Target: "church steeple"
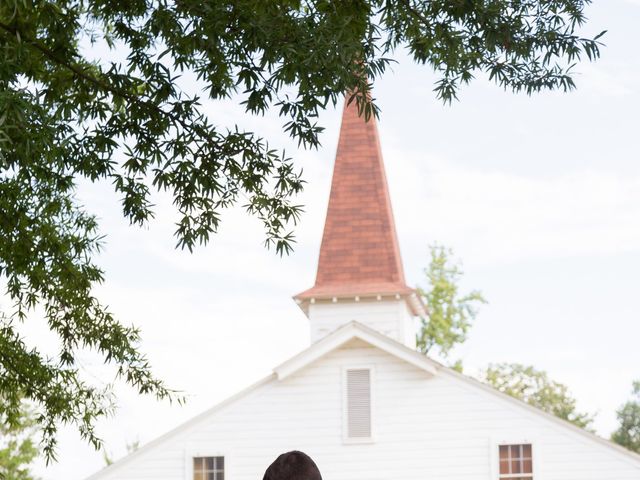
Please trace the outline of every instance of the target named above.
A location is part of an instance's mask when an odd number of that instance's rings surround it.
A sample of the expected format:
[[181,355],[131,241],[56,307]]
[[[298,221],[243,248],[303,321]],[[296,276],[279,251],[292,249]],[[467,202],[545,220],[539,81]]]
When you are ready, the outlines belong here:
[[[414,291],[406,285],[395,227],[376,123],[374,117],[367,121],[358,115],[356,101],[349,105],[345,102],[334,168],[330,197],[321,246],[315,284],[312,288],[299,294],[295,298],[312,320],[309,306],[319,303],[346,303],[361,302],[363,309],[365,304],[380,302],[384,299],[404,304],[413,315],[422,313],[422,306]],[[312,337],[314,337],[314,327],[312,323]]]

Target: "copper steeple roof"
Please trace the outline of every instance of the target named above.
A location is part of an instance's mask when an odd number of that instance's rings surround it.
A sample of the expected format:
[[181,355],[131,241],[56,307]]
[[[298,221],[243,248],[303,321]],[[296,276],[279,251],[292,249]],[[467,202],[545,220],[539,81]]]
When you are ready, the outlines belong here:
[[354,100],[350,105],[345,102],[334,168],[331,191],[320,252],[315,286],[295,296],[299,301],[304,299],[368,295],[397,294],[406,295],[414,292],[406,284],[400,254],[381,151],[376,123],[373,117],[367,122],[359,114]]

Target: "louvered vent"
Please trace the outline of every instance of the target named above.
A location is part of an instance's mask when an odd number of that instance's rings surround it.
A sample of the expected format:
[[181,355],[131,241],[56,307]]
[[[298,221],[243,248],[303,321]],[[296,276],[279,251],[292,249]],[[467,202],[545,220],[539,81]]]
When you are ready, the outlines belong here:
[[370,369],[351,369],[347,371],[347,426],[348,438],[367,438],[371,437],[371,400]]

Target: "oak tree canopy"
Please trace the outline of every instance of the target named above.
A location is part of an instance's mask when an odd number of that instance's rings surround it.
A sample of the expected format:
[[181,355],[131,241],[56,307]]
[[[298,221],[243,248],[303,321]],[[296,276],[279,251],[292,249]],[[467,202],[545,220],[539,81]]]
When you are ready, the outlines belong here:
[[[237,204],[264,223],[265,243],[281,254],[291,250],[292,230],[302,210],[293,197],[304,187],[299,169],[259,132],[248,132],[204,112],[201,99],[239,99],[249,115],[274,110],[282,117],[282,129],[303,147],[318,147],[322,126],[317,123],[318,113],[347,93],[366,117],[377,112],[370,93],[373,82],[382,75],[396,50],[406,49],[413,60],[437,72],[434,94],[446,103],[455,99],[460,87],[480,73],[508,91],[532,93],[546,89],[573,89],[572,66],[582,58],[599,57],[599,39],[580,37],[588,0],[222,0],[0,0],[0,281],[6,293],[0,325],[0,399],[3,418],[17,418],[23,398],[35,406],[44,436],[45,453],[52,459],[58,424],[73,423],[85,439],[98,448],[101,442],[94,429],[96,419],[110,411],[109,393],[87,382],[78,371],[78,349],[93,349],[117,369],[119,377],[143,394],[172,398],[172,392],[156,377],[139,349],[139,331],[119,323],[94,294],[94,287],[105,278],[93,259],[102,239],[95,216],[80,203],[74,191],[79,181],[110,184],[121,199],[122,213],[132,224],[143,225],[153,219],[152,194],[158,190],[171,194],[178,217],[175,235],[178,247],[190,250],[207,242],[218,229],[222,211]],[[26,342],[18,327],[41,313],[61,343],[54,359]],[[181,88],[180,76],[192,75],[201,87],[197,92]]]

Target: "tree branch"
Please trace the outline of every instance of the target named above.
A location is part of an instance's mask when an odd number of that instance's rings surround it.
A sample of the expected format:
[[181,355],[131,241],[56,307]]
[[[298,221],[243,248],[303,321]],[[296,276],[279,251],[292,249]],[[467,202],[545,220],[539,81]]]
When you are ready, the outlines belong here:
[[[52,52],[40,42],[35,39],[30,39],[22,34],[17,28],[0,22],[0,27],[7,32],[25,40],[25,44],[30,46],[40,52],[53,62],[69,70],[79,77],[103,90],[110,92],[113,95],[119,96],[129,101],[153,110],[157,113],[168,117],[181,125],[184,129],[197,135],[201,133],[194,129],[193,125],[187,123],[179,116],[171,112],[166,111],[154,104],[141,98],[137,95],[116,88],[106,82],[87,73],[77,66],[70,63],[60,58]],[[218,142],[213,142],[211,135],[204,135],[208,141],[217,147],[220,146]]]

